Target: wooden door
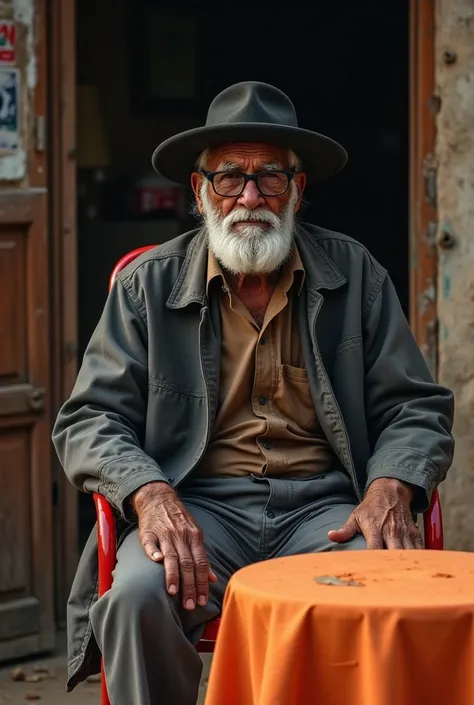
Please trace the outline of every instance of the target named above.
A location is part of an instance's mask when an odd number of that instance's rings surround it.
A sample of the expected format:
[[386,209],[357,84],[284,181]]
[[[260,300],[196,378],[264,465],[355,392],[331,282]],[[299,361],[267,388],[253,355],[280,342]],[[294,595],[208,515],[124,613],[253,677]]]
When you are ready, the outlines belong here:
[[[20,657],[47,650],[54,646],[53,589],[51,448],[51,390],[50,287],[49,264],[51,254],[48,221],[48,177],[45,140],[46,90],[46,23],[45,0],[36,0],[32,25],[27,26],[28,14],[17,19],[19,41],[18,64],[24,86],[33,77],[28,74],[28,64],[33,60],[36,68],[34,86],[30,84],[28,93],[24,92],[20,110],[23,117],[22,143],[25,147],[27,169],[21,178],[0,182],[0,661]],[[26,38],[28,34],[36,39],[30,43]]]
[[[49,188],[49,227],[52,253],[51,268],[52,305],[51,312],[52,336],[52,400],[53,418],[70,393],[77,374],[77,273],[76,206],[76,131],[75,127],[76,105],[76,51],[75,46],[76,20],[75,0],[49,0],[49,99],[48,108],[50,131],[50,140],[48,156]],[[70,484],[53,451],[52,468],[55,500],[53,509],[55,577],[55,619],[57,627],[64,628],[66,618],[66,605],[78,561],[78,492]]]
[[50,388],[49,329],[48,253],[46,225],[45,195],[19,191],[5,194],[0,191],[0,660],[6,659],[49,648],[54,644],[54,629],[52,613],[51,487],[50,470],[51,461],[50,438],[49,392]]
[[440,102],[435,92],[435,4],[433,0],[410,0],[410,323],[433,376],[437,376],[437,251],[435,239],[437,230],[436,174],[435,146],[436,134],[435,121]]

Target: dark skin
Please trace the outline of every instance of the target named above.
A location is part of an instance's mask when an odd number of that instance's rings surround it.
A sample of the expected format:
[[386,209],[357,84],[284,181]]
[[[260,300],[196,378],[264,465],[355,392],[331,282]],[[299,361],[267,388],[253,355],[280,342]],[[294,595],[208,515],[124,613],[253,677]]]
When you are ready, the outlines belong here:
[[350,540],[358,533],[362,534],[366,540],[368,549],[423,549],[423,541],[418,528],[412,517],[411,506],[414,496],[414,487],[408,484],[392,478],[380,478],[371,482],[364,499],[352,513],[344,525],[338,530],[329,531],[328,536],[331,541],[342,543]]
[[[145,552],[152,561],[164,563],[167,590],[172,596],[180,592],[183,607],[188,610],[207,603],[210,583],[215,582],[217,578],[209,563],[204,545],[202,532],[174,490],[166,482],[152,482],[143,486],[131,497],[132,505],[138,517],[140,539]],[[328,538],[336,543],[348,542],[359,532],[365,537],[368,549],[423,549],[421,536],[411,514],[411,505],[414,495],[414,488],[406,483],[390,478],[379,478],[370,485],[363,500],[340,529],[329,531]],[[267,163],[277,163],[284,169],[289,167],[284,150],[269,145],[240,143],[231,145],[224,145],[211,150],[207,167],[209,171],[217,170],[222,161],[236,163],[243,172],[254,173]],[[229,284],[257,321],[262,322],[277,282],[276,275],[249,276],[235,275],[229,278]],[[236,206],[243,206],[249,209],[266,208],[278,216],[286,206],[290,196],[289,192],[277,197],[262,197],[254,182],[248,182],[241,196],[234,198],[221,198],[209,187],[209,195],[214,206],[225,216]],[[190,177],[199,210],[203,211],[200,193],[203,176],[195,171]],[[298,191],[295,212],[299,209],[306,181],[304,173],[296,173],[295,180]],[[235,224],[234,228],[237,233],[242,226]]]
[[175,491],[166,483],[159,482],[146,484],[133,495],[132,504],[138,518],[140,540],[147,556],[155,562],[163,562],[168,593],[174,595],[180,590],[184,609],[194,609],[196,604],[203,605],[207,604],[209,583],[218,580],[210,566],[204,546],[202,533]]

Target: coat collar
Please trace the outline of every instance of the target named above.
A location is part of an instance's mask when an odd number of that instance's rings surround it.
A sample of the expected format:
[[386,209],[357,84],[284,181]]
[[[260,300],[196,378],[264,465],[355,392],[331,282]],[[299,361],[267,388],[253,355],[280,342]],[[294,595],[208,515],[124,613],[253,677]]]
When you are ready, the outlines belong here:
[[326,252],[318,242],[318,238],[305,229],[303,225],[298,224],[296,228],[295,241],[306,272],[306,285],[309,290],[316,291],[323,289],[331,290],[336,289],[344,285],[347,280],[334,261]]
[[[167,302],[167,307],[176,309],[183,308],[194,302],[203,306],[207,303],[206,290],[208,254],[207,237],[207,232],[203,228],[195,236],[187,249],[183,264]],[[306,230],[304,226],[298,225],[296,229],[295,240],[306,274],[306,287],[313,292],[322,289],[336,289],[346,284],[346,278],[334,262],[320,245],[317,238]]]

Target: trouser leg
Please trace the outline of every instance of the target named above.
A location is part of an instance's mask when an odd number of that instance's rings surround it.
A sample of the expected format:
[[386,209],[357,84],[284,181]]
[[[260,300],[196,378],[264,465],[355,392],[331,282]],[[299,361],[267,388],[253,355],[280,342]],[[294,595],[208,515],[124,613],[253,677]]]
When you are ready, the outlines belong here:
[[277,539],[272,548],[271,557],[337,550],[361,550],[366,548],[366,543],[362,534],[357,534],[352,540],[345,543],[334,543],[328,539],[328,532],[333,529],[337,529],[344,524],[358,503],[347,475],[341,471],[337,470],[309,479],[283,481],[287,485],[280,488],[278,495],[282,510],[274,509],[276,528],[275,535]]
[[241,542],[213,512],[184,499],[186,505],[203,531],[208,556],[219,582],[210,585],[210,597],[207,605],[191,611],[183,610],[180,595],[172,597],[165,590],[164,567],[151,561],[143,552],[136,528],[125,538],[119,550],[112,588],[91,608],[90,617],[96,640],[103,655],[107,686],[112,705],[196,705],[202,666],[201,660],[192,643],[199,640],[205,622],[219,614],[226,584],[234,571],[250,562],[241,546]]

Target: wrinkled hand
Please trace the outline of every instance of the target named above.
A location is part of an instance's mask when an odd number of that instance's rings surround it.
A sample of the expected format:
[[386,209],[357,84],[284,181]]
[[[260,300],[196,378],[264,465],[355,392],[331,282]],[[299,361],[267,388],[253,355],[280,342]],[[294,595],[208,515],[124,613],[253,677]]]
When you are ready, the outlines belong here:
[[148,557],[155,562],[163,562],[167,591],[174,596],[180,587],[184,609],[193,610],[197,604],[204,606],[208,599],[208,582],[214,582],[218,579],[210,567],[203,541],[202,533],[189,512],[180,500],[176,492],[165,482],[155,482],[142,486],[132,497],[132,505],[138,517],[139,534],[141,543]]
[[361,503],[351,514],[346,522],[340,529],[328,532],[328,536],[331,541],[340,543],[348,541],[358,533],[364,534],[367,544],[367,549],[423,549],[423,541],[417,526],[413,519],[410,507],[413,496],[413,490],[410,486],[395,479],[387,478],[381,478],[371,483],[364,499]]

